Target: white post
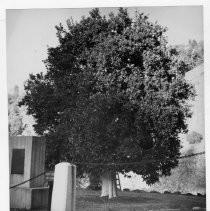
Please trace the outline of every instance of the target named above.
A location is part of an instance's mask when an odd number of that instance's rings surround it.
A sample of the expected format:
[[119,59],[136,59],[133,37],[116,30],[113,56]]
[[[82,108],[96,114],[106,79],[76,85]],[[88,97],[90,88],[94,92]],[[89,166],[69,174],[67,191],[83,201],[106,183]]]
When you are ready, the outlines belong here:
[[56,165],[55,167],[54,182],[52,195],[51,210],[52,211],[75,211],[76,191],[76,166],[66,162],[64,162]]

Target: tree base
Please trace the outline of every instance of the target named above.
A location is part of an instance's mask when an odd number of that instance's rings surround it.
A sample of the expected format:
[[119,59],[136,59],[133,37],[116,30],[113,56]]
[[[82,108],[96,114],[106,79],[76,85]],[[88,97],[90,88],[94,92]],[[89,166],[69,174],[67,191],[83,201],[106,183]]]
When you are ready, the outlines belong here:
[[116,175],[114,173],[110,172],[105,172],[101,177],[102,184],[101,197],[108,196],[109,199],[116,197],[117,197],[117,190],[116,179]]

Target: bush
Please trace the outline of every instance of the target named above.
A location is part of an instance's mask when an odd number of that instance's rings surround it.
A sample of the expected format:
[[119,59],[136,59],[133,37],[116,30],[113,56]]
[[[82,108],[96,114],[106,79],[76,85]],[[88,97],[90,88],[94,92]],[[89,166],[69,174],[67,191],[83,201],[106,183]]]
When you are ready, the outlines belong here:
[[172,193],[168,191],[164,191],[164,194],[170,194]]
[[173,194],[178,194],[178,195],[182,193],[179,191],[175,191],[177,192],[173,192]]
[[193,196],[193,194],[189,193],[184,194],[188,196]]
[[187,141],[191,144],[197,144],[201,142],[203,138],[203,137],[200,133],[193,131],[187,135]]

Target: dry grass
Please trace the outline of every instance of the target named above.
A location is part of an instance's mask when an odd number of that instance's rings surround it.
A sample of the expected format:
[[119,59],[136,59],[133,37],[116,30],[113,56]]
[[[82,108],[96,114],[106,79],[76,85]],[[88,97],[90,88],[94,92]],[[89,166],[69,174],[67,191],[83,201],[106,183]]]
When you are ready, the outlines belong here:
[[[76,202],[76,211],[158,211],[156,210],[163,211],[185,211],[192,210],[193,207],[197,207],[206,208],[206,198],[197,196],[190,196],[174,194],[148,193],[146,192],[139,193],[131,192],[124,192],[118,191],[119,195],[117,198],[110,199],[109,201],[107,197],[100,197],[100,191],[94,191],[82,189],[77,189]],[[11,209],[11,211],[21,211],[18,209]]]
[[123,192],[119,192],[119,196],[116,198],[108,200],[108,198],[104,197],[100,197],[100,191],[81,190],[77,190],[76,211],[133,211],[164,210],[171,209],[183,211],[192,210],[193,207],[197,207],[206,208],[206,198],[202,197],[194,196],[189,196],[172,194],[150,193],[145,193]]

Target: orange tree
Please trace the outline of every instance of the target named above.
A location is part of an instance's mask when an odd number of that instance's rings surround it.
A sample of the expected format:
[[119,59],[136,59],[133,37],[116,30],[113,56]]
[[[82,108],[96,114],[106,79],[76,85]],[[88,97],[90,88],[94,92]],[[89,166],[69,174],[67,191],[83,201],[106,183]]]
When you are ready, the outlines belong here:
[[34,127],[37,133],[46,136],[47,142],[47,162],[48,166],[64,161],[74,162],[115,163],[128,163],[151,159],[168,159],[159,162],[146,164],[140,166],[135,163],[131,165],[98,166],[77,164],[78,176],[85,172],[100,175],[102,182],[102,196],[110,194],[110,198],[116,195],[116,185],[113,178],[116,171],[125,174],[132,171],[142,176],[148,184],[156,183],[161,175],[169,175],[171,170],[178,164],[177,156],[179,156],[181,147],[178,134],[187,131],[186,118],[190,117],[188,100],[195,95],[191,85],[185,81],[184,76],[189,69],[176,50],[168,46],[165,34],[166,29],[158,24],[150,22],[147,16],[138,13],[133,20],[129,17],[126,9],[120,8],[117,15],[111,13],[108,18],[101,16],[98,9],[93,9],[88,17],[83,17],[79,23],[68,20],[66,29],[63,25],[56,26],[59,45],[55,47],[48,47],[48,56],[45,61],[47,72],[30,76],[25,85],[26,94],[20,105],[28,105],[28,114],[32,114],[36,120]]

